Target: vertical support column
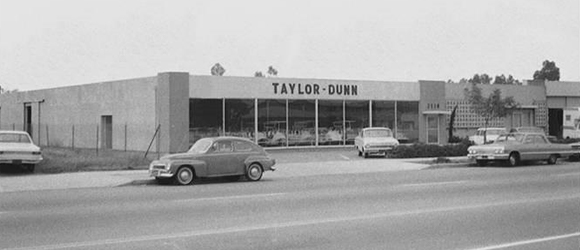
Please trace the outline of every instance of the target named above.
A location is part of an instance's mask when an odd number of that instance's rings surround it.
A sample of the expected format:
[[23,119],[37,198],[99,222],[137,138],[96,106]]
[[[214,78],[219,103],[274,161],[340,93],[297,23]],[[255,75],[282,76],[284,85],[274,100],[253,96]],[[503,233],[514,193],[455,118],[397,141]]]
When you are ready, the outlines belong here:
[[318,116],[319,110],[319,100],[317,99],[315,99],[315,140],[315,146],[319,146],[319,128],[318,130],[319,124],[319,114]]
[[343,98],[342,107],[342,118],[343,116],[342,123],[342,141],[343,139],[342,145],[346,145],[346,103],[344,99]]
[[156,116],[157,124],[160,125],[158,148],[159,151],[172,153],[186,151],[189,145],[189,73],[173,72],[168,72],[164,73],[159,73],[157,77],[156,106]]
[[256,97],[254,100],[254,109],[255,113],[254,118],[254,141],[257,145],[258,143],[258,108],[258,100]]
[[285,103],[286,105],[286,118],[285,120],[286,124],[285,128],[286,132],[286,147],[290,146],[289,145],[289,118],[288,120],[289,114],[289,102],[287,98]]
[[225,135],[226,127],[226,103],[225,98],[222,98],[222,129],[221,134],[222,136]]
[[394,128],[392,128],[394,131],[395,138],[399,137],[398,136],[398,103],[399,102],[395,101],[394,106]]
[[372,128],[373,126],[373,100],[369,100],[369,128]]

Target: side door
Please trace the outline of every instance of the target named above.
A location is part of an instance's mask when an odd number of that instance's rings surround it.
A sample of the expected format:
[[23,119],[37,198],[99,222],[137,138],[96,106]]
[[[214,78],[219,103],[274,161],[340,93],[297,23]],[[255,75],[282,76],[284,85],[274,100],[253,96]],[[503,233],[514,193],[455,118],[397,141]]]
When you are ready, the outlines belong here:
[[545,136],[539,135],[534,135],[535,153],[534,159],[537,160],[543,160],[548,159],[553,150],[548,143],[547,139]]
[[235,167],[231,163],[234,153],[232,144],[232,140],[220,140],[214,142],[210,149],[206,157],[206,162],[208,171],[208,175],[213,176],[226,175],[231,174],[235,172]]
[[521,160],[534,160],[536,156],[535,157],[535,152],[537,148],[534,142],[534,136],[529,134],[526,134],[522,139],[522,143],[519,150],[520,152],[520,156]]
[[245,162],[248,157],[252,155],[257,154],[255,147],[252,143],[243,141],[233,141],[234,152],[234,156],[232,161],[232,165],[234,168],[233,170],[235,174],[239,174],[240,175],[245,174]]

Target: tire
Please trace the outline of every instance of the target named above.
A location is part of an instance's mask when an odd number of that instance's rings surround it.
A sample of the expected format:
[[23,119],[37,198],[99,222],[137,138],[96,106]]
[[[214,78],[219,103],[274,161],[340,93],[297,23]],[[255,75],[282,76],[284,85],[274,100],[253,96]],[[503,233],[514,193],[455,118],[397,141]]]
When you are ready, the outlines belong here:
[[512,167],[516,166],[520,164],[520,159],[518,154],[516,153],[511,153],[509,156],[508,161],[508,165]]
[[27,165],[26,166],[26,171],[31,172],[29,173],[33,173],[35,169],[35,165],[33,164],[29,164]]
[[547,161],[548,164],[552,165],[556,164],[556,163],[558,159],[557,155],[553,154],[551,155],[550,155]]
[[368,158],[369,156],[370,155],[366,152],[361,153],[363,154],[364,158]]
[[487,166],[488,162],[483,160],[476,160],[477,165],[481,167]]
[[357,148],[359,158],[361,155],[362,157],[362,151]]
[[193,170],[189,167],[180,167],[177,171],[173,178],[174,178],[175,183],[179,185],[189,185],[192,183],[195,176]]
[[248,168],[246,174],[246,178],[250,181],[258,181],[262,178],[263,172],[263,170],[261,166],[257,163],[252,163]]

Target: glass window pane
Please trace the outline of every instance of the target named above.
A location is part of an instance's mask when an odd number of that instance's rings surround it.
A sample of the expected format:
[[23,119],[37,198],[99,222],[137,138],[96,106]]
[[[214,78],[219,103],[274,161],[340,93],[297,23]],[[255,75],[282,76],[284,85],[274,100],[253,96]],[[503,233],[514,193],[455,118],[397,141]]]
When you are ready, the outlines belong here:
[[345,115],[346,115],[344,127],[345,133],[346,144],[350,145],[354,145],[354,139],[362,129],[362,128],[369,127],[369,101],[345,101]]
[[396,138],[402,143],[410,143],[417,142],[419,138],[419,102],[397,102],[397,119]]
[[248,99],[226,99],[225,104],[225,113],[225,126],[226,130],[225,131],[226,135],[247,138],[253,140],[254,126],[254,100]]
[[325,100],[321,100],[318,102],[319,106],[318,116],[319,122],[319,126],[318,130],[319,134],[319,145],[343,145],[343,135],[342,131],[343,125],[343,101]]
[[189,120],[190,140],[190,144],[192,144],[201,138],[219,136],[222,131],[222,99],[190,99],[190,116]]
[[286,100],[271,99],[266,100],[258,100],[258,133],[257,137],[259,145],[265,147],[282,146],[286,146]]
[[373,127],[385,127],[389,128],[394,131],[395,125],[395,101],[373,101],[372,107],[373,111],[372,117],[373,121]]
[[289,108],[288,113],[289,128],[288,137],[288,142],[289,146],[310,145],[315,145],[315,100],[289,100],[288,105]]

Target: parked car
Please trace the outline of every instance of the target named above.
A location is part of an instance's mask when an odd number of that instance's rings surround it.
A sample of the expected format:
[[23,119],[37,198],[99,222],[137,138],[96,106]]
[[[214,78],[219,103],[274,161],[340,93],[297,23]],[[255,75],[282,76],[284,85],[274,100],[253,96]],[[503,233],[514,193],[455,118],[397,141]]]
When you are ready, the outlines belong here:
[[28,133],[20,131],[0,131],[0,164],[15,165],[23,167],[29,172],[33,172],[36,164],[40,163],[43,159],[40,148],[34,144]]
[[195,178],[216,177],[220,177],[224,176],[233,181],[237,181],[241,176],[245,176],[249,181],[259,181],[262,177],[264,171],[275,171],[275,159],[271,158],[260,146],[247,139],[238,137],[212,137],[208,138],[203,138],[195,142],[192,146],[186,153],[172,154],[165,156],[158,160],[152,162],[149,167],[149,174],[157,179],[160,183],[166,183],[172,181],[180,185],[188,185],[192,183]]
[[386,157],[387,152],[391,150],[395,147],[399,145],[399,141],[393,137],[393,133],[389,128],[381,127],[371,127],[369,128],[363,128],[359,134],[355,139],[355,147],[357,150],[359,156],[363,156],[366,158],[370,155],[381,155]]
[[574,149],[569,145],[565,144],[552,144],[543,133],[510,133],[498,137],[494,143],[490,144],[472,146],[468,148],[468,158],[475,160],[479,166],[484,166],[489,162],[500,161],[507,162],[509,166],[517,166],[521,161],[536,160],[545,160],[549,164],[555,164],[559,158],[569,157],[575,153]]
[[[506,129],[504,128],[489,127],[487,128],[479,128],[476,133],[476,134],[469,137],[469,140],[474,142],[474,144],[479,145],[485,144],[486,143],[491,143],[495,141],[500,135],[507,133]],[[484,133],[485,135],[486,142],[484,143]]]

